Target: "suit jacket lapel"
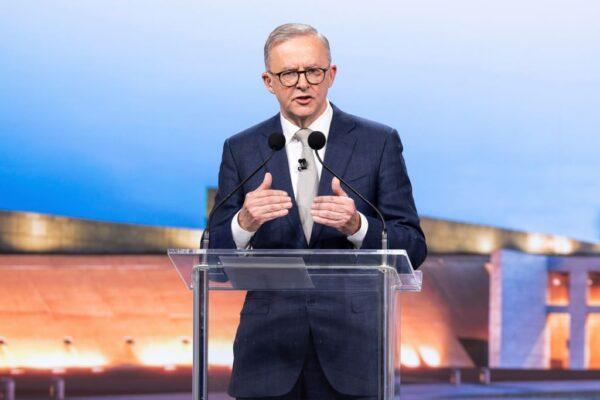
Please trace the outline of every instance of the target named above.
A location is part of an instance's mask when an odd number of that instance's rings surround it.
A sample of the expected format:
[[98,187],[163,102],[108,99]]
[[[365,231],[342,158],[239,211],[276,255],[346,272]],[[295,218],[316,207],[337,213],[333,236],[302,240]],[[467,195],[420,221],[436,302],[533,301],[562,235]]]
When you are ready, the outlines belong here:
[[[304,238],[304,242],[307,244],[302,228],[289,171],[289,164],[285,148],[274,154],[272,159],[266,164],[266,170],[271,173],[273,179],[272,184],[272,189],[282,190],[288,193],[292,200],[292,207],[285,218],[294,232],[296,232],[296,236]],[[258,146],[264,161],[273,151],[269,148],[267,139],[274,132],[282,132],[281,122],[279,114],[269,120],[263,132],[264,138],[262,137]]]
[[[346,114],[332,104],[333,112],[333,116],[327,141],[325,156],[323,161],[327,165],[337,174],[343,177],[354,150],[356,139],[350,132],[355,125],[354,121]],[[321,174],[318,192],[318,196],[325,196],[332,195],[331,183],[334,176],[323,167]],[[314,224],[309,247],[313,247],[322,232],[323,225],[319,224]]]

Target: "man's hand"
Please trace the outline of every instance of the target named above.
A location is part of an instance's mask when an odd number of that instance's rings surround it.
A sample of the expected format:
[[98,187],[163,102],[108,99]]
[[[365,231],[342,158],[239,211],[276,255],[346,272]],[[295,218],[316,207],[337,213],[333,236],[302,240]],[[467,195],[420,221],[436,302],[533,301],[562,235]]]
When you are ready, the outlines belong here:
[[314,222],[335,228],[348,236],[355,234],[360,228],[361,224],[361,219],[353,201],[342,189],[339,179],[333,177],[332,184],[332,189],[334,196],[319,196],[314,199],[311,212]]
[[284,191],[271,189],[272,177],[270,173],[266,173],[262,183],[257,189],[246,194],[244,204],[238,215],[238,222],[241,228],[250,232],[254,232],[258,230],[262,224],[276,218],[284,216],[288,214],[288,210],[292,207],[292,201],[288,194]]

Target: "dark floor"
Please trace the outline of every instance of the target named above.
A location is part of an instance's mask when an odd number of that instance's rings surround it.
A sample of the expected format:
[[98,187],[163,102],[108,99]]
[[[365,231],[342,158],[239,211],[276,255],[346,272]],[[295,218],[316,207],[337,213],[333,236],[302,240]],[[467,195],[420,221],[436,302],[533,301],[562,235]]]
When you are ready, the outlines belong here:
[[[483,399],[532,400],[543,399],[566,400],[589,400],[593,399],[600,400],[600,381],[581,381],[507,382],[494,383],[490,385],[466,384],[455,386],[448,384],[409,384],[402,387],[401,395],[396,399],[407,400],[467,399]],[[191,400],[191,394],[166,394],[144,395],[108,396],[94,397],[68,397],[68,400]],[[209,395],[209,400],[230,400],[231,398],[222,392]],[[17,400],[34,400],[34,398],[17,398]],[[38,396],[35,400],[42,400]]]

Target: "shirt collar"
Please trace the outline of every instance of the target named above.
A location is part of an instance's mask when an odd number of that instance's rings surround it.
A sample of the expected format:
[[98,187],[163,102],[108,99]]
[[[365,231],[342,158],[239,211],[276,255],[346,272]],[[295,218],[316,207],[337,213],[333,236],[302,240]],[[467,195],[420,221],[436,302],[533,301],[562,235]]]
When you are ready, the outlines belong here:
[[[312,131],[321,131],[324,135],[327,140],[333,116],[333,110],[331,104],[327,99],[327,106],[325,111],[310,125],[307,127]],[[281,112],[280,117],[283,133],[286,139],[286,143],[289,143],[296,132],[301,129],[301,128],[285,118]]]

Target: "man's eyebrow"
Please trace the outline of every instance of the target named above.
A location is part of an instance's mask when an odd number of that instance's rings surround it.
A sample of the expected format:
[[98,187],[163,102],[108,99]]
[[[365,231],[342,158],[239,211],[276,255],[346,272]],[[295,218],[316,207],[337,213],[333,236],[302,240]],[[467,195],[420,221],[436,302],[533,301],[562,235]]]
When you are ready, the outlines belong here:
[[320,66],[316,64],[309,64],[309,65],[297,67],[298,66],[290,67],[282,67],[282,71],[283,71],[302,70],[312,68],[320,68]]

